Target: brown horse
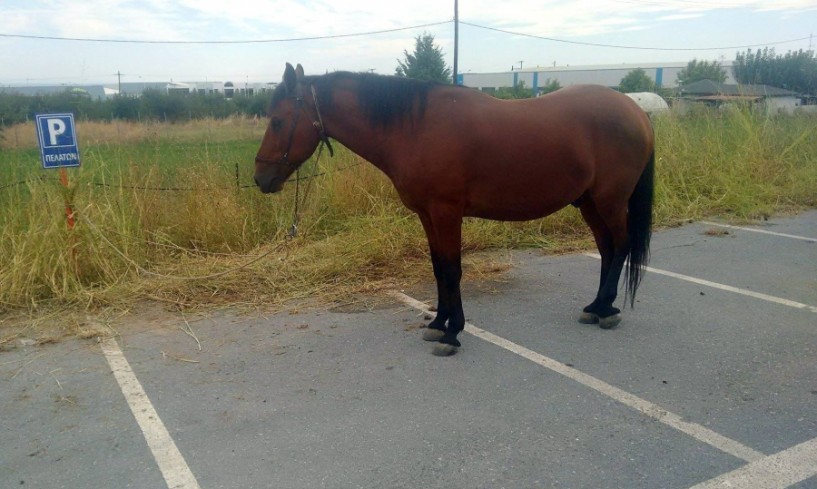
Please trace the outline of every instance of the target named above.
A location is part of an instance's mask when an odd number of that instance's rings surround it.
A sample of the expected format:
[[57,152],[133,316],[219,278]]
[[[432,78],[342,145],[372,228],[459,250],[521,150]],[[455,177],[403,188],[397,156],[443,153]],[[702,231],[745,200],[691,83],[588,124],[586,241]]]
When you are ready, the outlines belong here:
[[461,267],[461,224],[464,216],[513,221],[541,218],[571,204],[579,208],[593,234],[602,259],[597,297],[584,309],[578,321],[612,328],[620,322],[620,309],[613,307],[622,270],[626,267],[626,289],[632,305],[649,253],[653,199],[654,135],[648,116],[628,97],[601,86],[572,86],[535,99],[506,102],[471,89],[397,77],[340,72],[319,76],[304,76],[303,68],[287,64],[282,83],[275,89],[269,111],[270,121],[255,160],[255,181],[263,193],[277,192],[297,167],[310,157],[321,142],[329,144],[328,135],[373,164],[390,178],[404,204],[419,216],[427,236],[438,293],[437,315],[424,333],[424,339],[441,343],[434,353],[449,356],[461,345],[457,338],[465,323],[460,291]]

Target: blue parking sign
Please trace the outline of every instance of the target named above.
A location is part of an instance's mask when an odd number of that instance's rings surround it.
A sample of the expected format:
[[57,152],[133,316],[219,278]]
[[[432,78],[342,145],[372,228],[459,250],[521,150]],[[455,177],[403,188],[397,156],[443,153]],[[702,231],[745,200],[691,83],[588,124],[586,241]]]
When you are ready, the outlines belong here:
[[36,129],[42,157],[43,169],[80,166],[80,160],[73,114],[69,113],[61,114],[36,114]]

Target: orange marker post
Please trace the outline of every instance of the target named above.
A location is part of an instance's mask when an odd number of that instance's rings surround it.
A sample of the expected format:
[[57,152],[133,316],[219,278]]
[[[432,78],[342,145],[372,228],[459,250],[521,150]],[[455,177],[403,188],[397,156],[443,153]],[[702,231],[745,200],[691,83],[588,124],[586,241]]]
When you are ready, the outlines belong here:
[[65,209],[68,229],[71,230],[74,228],[75,223],[75,219],[73,209],[70,200],[68,192],[69,181],[68,180],[67,170],[63,167],[59,168],[60,182],[66,190],[65,195]]

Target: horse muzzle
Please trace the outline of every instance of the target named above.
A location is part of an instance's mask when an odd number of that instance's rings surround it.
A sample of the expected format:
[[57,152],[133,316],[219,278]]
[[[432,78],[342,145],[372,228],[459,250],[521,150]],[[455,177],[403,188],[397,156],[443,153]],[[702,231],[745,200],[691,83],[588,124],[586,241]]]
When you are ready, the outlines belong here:
[[256,184],[259,188],[261,192],[265,194],[272,193],[277,193],[282,189],[283,185],[283,180],[279,179],[274,176],[269,175],[267,176],[256,176],[254,180]]

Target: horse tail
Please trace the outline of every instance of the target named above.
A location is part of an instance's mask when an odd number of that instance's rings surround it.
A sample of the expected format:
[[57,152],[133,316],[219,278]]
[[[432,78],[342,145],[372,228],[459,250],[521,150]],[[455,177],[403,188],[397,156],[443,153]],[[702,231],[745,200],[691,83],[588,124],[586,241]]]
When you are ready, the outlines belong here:
[[625,293],[629,296],[631,307],[633,307],[636,293],[642,279],[649,259],[649,252],[652,224],[652,211],[654,199],[655,154],[653,150],[646,166],[642,173],[628,202],[628,221],[627,225],[630,243],[627,263],[625,280],[626,286]]

